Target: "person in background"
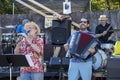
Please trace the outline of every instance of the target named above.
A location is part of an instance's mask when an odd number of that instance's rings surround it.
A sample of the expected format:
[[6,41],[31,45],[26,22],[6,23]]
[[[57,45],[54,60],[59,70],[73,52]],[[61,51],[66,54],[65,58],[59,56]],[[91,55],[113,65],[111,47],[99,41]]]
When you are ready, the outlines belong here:
[[22,22],[22,24],[19,24],[16,28],[16,33],[26,33],[26,30],[24,28],[24,24],[31,21],[27,20],[29,19],[24,19]]
[[101,43],[101,44],[104,43],[108,43],[115,44],[115,41],[113,41],[114,37],[114,34],[112,30],[113,30],[113,27],[109,24],[107,22],[108,19],[107,19],[106,15],[100,15],[99,19],[100,23],[100,24],[96,26],[95,32],[96,36]]
[[33,62],[34,66],[26,67],[21,67],[20,70],[20,80],[44,80],[44,79],[43,75],[44,77],[43,64],[43,44],[44,46],[43,41],[40,37],[36,36],[40,33],[40,29],[39,27],[36,23],[32,22],[28,22],[24,25],[24,29],[27,31],[30,31],[26,34],[24,34],[24,38],[20,41],[18,42],[15,48],[14,53],[16,54],[29,55],[31,58]]
[[115,44],[114,47],[114,51],[113,49],[112,55],[120,56],[120,37],[118,37],[118,39]]
[[[91,80],[92,74],[92,57],[88,58],[87,60],[83,60],[79,58],[75,57],[72,57],[70,60],[68,72],[68,80],[78,80],[81,75],[82,80]],[[88,26],[86,21],[81,20],[81,23],[79,25],[80,31],[83,32],[84,32],[93,36],[94,38],[95,36],[95,34],[87,30]],[[64,47],[66,51],[69,50],[69,45],[71,41],[72,36],[78,32],[77,31],[73,32],[73,33],[68,40],[66,44],[64,44]],[[93,48],[88,49],[88,51],[91,55],[92,54],[96,53],[97,49],[98,48],[91,47]]]

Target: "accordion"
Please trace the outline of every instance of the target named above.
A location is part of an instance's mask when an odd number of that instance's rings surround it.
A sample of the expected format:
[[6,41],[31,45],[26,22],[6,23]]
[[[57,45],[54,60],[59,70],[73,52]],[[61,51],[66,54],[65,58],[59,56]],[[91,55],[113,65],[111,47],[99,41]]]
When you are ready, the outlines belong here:
[[71,39],[68,52],[73,56],[79,58],[83,59],[84,60],[88,59],[91,55],[92,56],[89,52],[88,49],[92,47],[95,47],[98,43],[96,38],[89,34],[79,31],[78,31],[74,34],[73,34]]

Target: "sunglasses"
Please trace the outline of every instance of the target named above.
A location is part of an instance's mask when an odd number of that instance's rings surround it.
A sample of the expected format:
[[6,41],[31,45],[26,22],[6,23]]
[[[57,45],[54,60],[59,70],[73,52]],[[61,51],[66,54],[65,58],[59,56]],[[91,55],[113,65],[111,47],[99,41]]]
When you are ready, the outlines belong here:
[[81,23],[87,23],[87,21],[81,21]]

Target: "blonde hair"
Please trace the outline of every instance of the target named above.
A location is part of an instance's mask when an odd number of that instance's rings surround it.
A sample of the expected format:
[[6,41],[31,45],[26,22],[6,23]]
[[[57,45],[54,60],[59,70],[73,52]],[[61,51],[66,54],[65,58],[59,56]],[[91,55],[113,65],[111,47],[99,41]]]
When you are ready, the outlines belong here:
[[40,29],[38,25],[34,22],[28,22],[24,25],[24,29],[27,30],[28,30],[29,25],[30,26],[34,26],[36,28],[37,32],[36,34],[39,34],[41,30]]

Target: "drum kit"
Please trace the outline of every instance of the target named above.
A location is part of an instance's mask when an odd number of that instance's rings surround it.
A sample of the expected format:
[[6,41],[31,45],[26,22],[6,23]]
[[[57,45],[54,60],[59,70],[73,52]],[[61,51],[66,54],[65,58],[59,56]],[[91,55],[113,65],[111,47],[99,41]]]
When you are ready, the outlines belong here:
[[13,49],[16,42],[15,41],[17,36],[16,36],[14,32],[15,28],[15,26],[10,26],[12,25],[8,26],[4,27],[6,28],[0,27],[2,33],[1,38],[1,45],[2,49],[0,50],[2,50],[2,54],[9,54],[13,53],[14,50]]
[[114,45],[109,43],[103,43],[105,44],[101,44],[101,48],[99,49],[98,50],[96,54],[94,55],[92,59],[93,59],[93,70],[104,70],[105,72],[107,65],[107,60],[109,56],[110,56],[113,51],[113,49]]
[[101,69],[105,69],[107,64],[107,59],[109,55],[109,54],[113,48],[115,46],[113,44],[107,43],[103,43],[105,44],[101,44],[101,49],[98,49],[97,53],[94,55],[92,59],[93,59],[93,69],[96,70]]
[[93,59],[93,69],[96,70],[100,68],[105,68],[105,67],[107,63],[107,56],[103,50],[99,49],[97,53],[94,55],[92,59]]
[[[97,53],[93,56],[93,69],[96,70],[101,69],[105,69],[107,65],[107,59],[109,55],[113,52],[114,46],[113,44],[109,43],[104,43],[99,46],[102,48],[98,49]],[[119,31],[120,31],[120,29],[112,29],[114,30],[110,30],[110,32]]]

